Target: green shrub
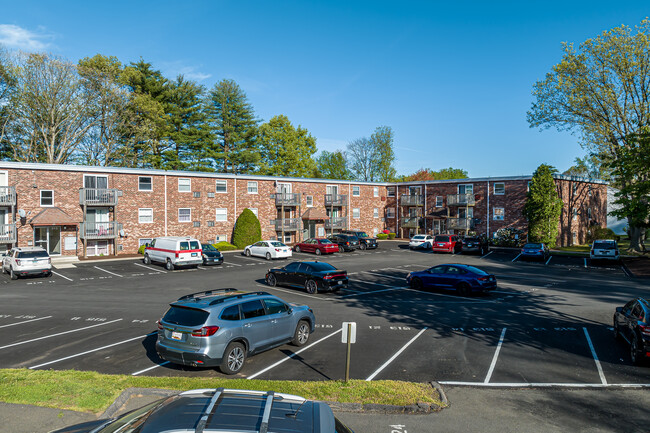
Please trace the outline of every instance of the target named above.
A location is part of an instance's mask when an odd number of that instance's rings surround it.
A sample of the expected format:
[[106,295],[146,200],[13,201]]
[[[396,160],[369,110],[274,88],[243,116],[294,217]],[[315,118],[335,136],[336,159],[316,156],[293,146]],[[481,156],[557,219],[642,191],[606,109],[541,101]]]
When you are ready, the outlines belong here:
[[393,239],[395,239],[396,235],[396,233],[388,233],[388,238],[392,240]]
[[139,254],[143,255],[144,253],[144,249],[145,251],[146,244],[144,244],[140,246],[138,250],[138,254]]
[[237,219],[233,233],[232,243],[240,249],[243,249],[245,246],[250,245],[261,240],[261,226],[259,220],[249,208],[243,210],[239,217]]
[[236,250],[237,248],[236,246],[227,242],[223,241],[215,244],[211,244],[220,251],[227,251]]
[[587,237],[587,241],[591,244],[594,240],[601,239],[612,239],[618,241],[620,240],[620,236],[616,235],[612,229],[608,228],[603,228],[598,226],[590,227]]
[[386,240],[388,238],[388,234],[384,233],[378,233],[376,237],[381,240]]
[[509,247],[522,247],[526,242],[526,233],[522,230],[517,229],[513,228],[503,228],[496,231],[496,236],[490,240],[490,244],[494,246]]

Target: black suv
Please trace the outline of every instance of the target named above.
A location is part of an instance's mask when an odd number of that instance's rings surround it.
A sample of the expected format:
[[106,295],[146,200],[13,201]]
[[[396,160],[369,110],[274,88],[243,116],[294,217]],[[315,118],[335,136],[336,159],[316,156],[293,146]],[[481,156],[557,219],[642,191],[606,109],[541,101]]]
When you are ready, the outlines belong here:
[[614,334],[616,338],[625,340],[630,346],[630,356],[633,364],[637,365],[650,356],[650,305],[647,300],[641,298],[637,298],[628,302],[625,306],[616,308],[613,319],[613,324]]
[[378,247],[377,239],[369,237],[367,233],[363,231],[351,230],[344,230],[340,233],[352,235],[356,236],[359,240],[359,248],[362,250],[379,248]]
[[342,234],[338,233],[332,235],[328,238],[332,243],[337,244],[339,248],[339,252],[347,252],[356,250],[360,246],[360,242],[359,238],[353,235],[347,234]]
[[193,390],[159,400],[115,418],[109,419],[102,419],[60,429],[52,433],[88,433],[137,432],[232,432],[323,433],[327,432],[352,433],[352,431],[337,419],[328,405],[324,402],[308,400],[294,395],[270,392],[218,388]]
[[483,255],[486,254],[489,248],[487,238],[480,236],[467,236],[462,241],[462,254],[473,252]]

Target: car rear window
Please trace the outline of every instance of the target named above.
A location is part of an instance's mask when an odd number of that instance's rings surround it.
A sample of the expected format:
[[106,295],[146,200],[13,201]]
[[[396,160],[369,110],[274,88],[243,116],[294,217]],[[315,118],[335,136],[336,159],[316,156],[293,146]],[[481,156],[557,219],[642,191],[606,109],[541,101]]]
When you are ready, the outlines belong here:
[[436,236],[435,238],[435,242],[449,242],[449,236]]
[[529,243],[524,245],[524,248],[529,249],[540,249],[542,248],[542,244],[538,243]]
[[17,257],[18,258],[45,258],[49,257],[48,253],[45,251],[25,251],[21,252],[18,252]]
[[616,248],[615,244],[611,242],[595,242],[593,246],[594,250],[595,249],[612,250]]
[[327,263],[320,262],[316,262],[314,263],[310,263],[311,268],[315,271],[319,272],[321,271],[325,271],[336,270],[336,267],[333,266]]
[[470,272],[480,275],[488,275],[488,273],[478,268],[471,266],[466,266],[466,269]]
[[200,243],[197,241],[190,241],[190,248],[195,250],[196,249],[200,249]]
[[189,327],[203,325],[207,319],[209,315],[208,311],[178,306],[172,306],[165,314],[162,320],[165,322]]
[[478,238],[468,237],[469,238],[465,238],[464,241],[469,242],[478,242],[479,240]]
[[414,240],[420,240],[425,238],[425,236],[423,235],[417,235],[412,238]]
[[330,240],[326,239],[321,239],[318,241],[322,244],[332,244],[332,242]]
[[274,247],[286,247],[286,245],[281,242],[273,241],[272,240],[271,245]]

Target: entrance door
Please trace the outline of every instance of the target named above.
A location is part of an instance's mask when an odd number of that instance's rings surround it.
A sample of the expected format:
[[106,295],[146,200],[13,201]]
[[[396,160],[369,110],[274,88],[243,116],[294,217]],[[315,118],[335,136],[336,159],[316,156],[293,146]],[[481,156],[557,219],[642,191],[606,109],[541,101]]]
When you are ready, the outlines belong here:
[[34,233],[34,239],[35,245],[43,248],[51,255],[61,255],[61,226],[51,226],[49,227],[36,227]]

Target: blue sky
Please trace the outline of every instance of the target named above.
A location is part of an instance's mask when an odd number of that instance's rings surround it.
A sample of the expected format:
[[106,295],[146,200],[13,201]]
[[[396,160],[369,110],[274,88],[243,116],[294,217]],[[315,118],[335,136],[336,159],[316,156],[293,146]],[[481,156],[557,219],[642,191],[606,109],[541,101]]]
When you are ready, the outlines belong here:
[[540,163],[548,163],[563,171],[585,152],[571,133],[529,128],[525,116],[532,103],[532,88],[560,59],[562,41],[578,43],[618,25],[634,26],[650,14],[647,1],[503,1],[499,2],[377,1],[134,1],[0,1],[0,42],[9,48],[50,52],[74,61],[97,54],[113,55],[126,64],[143,58],[170,79],[181,73],[209,88],[223,78],[233,79],[244,89],[257,114],[263,121],[281,113],[316,137],[319,150],[344,150],[349,141],[370,136],[377,126],[388,125],[394,130],[398,174],[410,174],[421,168],[439,169],[450,166],[467,170],[471,177],[522,175],[531,174]]

